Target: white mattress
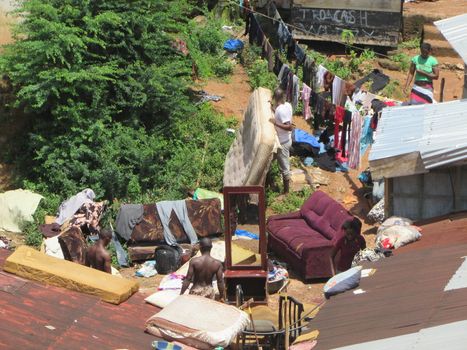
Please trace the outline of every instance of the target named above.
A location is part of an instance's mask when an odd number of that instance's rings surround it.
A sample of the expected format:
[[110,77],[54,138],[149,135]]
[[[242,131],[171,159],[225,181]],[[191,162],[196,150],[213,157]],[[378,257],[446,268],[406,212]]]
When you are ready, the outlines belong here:
[[244,116],[244,120],[226,157],[224,168],[224,186],[264,185],[265,179],[275,152],[279,146],[279,143],[274,126],[269,120],[274,117],[270,102],[272,98],[272,94],[270,90],[263,88],[258,88],[250,96],[248,107]]

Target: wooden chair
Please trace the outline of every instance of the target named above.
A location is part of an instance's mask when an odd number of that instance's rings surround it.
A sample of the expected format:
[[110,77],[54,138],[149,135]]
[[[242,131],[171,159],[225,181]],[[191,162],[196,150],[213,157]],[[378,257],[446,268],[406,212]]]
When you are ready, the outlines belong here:
[[299,302],[294,298],[281,295],[279,301],[278,328],[274,323],[269,320],[253,320],[254,326],[253,328],[251,324],[241,333],[241,349],[253,348],[257,349],[256,338],[257,336],[260,340],[260,345],[262,348],[273,349],[284,349],[286,331],[285,326],[286,322],[288,326],[289,341],[290,343],[301,334],[301,332],[304,327],[303,323],[301,319],[304,308],[303,304]]

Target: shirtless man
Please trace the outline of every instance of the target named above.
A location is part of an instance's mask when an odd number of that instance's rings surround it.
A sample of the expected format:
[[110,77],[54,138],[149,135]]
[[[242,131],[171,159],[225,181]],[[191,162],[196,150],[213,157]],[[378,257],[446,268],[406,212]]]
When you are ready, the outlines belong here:
[[212,283],[213,277],[216,276],[219,291],[221,300],[222,302],[224,295],[224,291],[223,270],[222,263],[218,260],[211,257],[210,253],[212,246],[211,238],[202,238],[200,241],[200,250],[203,256],[194,258],[190,262],[188,272],[183,282],[181,292],[182,296],[192,281],[193,285],[189,292],[189,294],[197,295],[212,299],[215,299],[215,292]]
[[109,273],[111,273],[111,257],[109,253],[106,249],[112,238],[112,232],[108,229],[102,229],[99,234],[99,240],[92,246],[87,249],[85,263],[86,266]]

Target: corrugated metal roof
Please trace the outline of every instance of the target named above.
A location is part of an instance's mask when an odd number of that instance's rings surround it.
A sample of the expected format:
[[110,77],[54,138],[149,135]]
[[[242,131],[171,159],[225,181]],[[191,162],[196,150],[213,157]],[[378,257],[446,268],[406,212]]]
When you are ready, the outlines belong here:
[[464,14],[434,22],[434,23],[456,51],[457,51],[465,63],[467,63],[467,13]]
[[[100,301],[99,298],[65,289],[32,282],[4,272],[0,268],[0,349],[7,349],[139,349],[150,349],[152,341],[157,338],[144,332],[146,320],[160,309],[145,303],[142,293],[136,293],[125,302],[117,306]],[[0,248],[0,265],[3,266],[4,261],[11,252]]]
[[[428,347],[414,347],[414,349],[455,349],[461,339],[465,339],[465,332],[460,333],[452,327],[467,319],[467,287],[445,291],[450,281],[462,267],[467,250],[467,213],[459,213],[452,216],[424,221],[428,224],[417,223],[422,229],[422,236],[421,240],[396,250],[393,257],[387,258],[374,263],[366,263],[365,267],[376,268],[376,273],[370,277],[362,278],[358,287],[366,292],[356,295],[350,291],[331,298],[322,308],[312,323],[314,329],[318,329],[320,333],[316,349],[332,349],[381,340],[392,340],[391,345],[400,340],[401,345],[411,345],[410,340],[416,338]],[[383,342],[374,347],[356,346],[355,349],[386,349]],[[390,349],[410,348],[394,346]]]
[[387,158],[401,156],[416,152],[420,154],[424,167],[429,169],[467,159],[467,124],[466,120],[467,114],[467,99],[441,103],[385,108],[378,126],[375,137],[375,142],[372,148],[369,159],[371,167],[373,162]]

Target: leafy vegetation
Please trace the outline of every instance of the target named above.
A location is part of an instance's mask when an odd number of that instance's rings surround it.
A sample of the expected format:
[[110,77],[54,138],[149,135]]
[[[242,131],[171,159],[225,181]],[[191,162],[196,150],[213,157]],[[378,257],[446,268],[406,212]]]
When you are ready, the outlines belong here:
[[405,49],[416,49],[420,47],[420,38],[418,37],[414,37],[410,39],[402,42],[398,45],[398,49],[400,50]]
[[313,192],[312,188],[307,186],[301,190],[296,192],[291,192],[284,196],[279,198],[279,196],[273,194],[269,199],[271,202],[270,208],[277,214],[281,214],[295,211],[299,209],[302,205],[310,196]]
[[[224,158],[231,141],[225,131],[233,122],[216,113],[206,105],[197,106],[189,96],[195,66],[201,76],[222,76],[231,72],[231,67],[222,52],[223,35],[220,22],[209,18],[204,25],[198,26],[188,19],[195,9],[187,0],[167,1],[158,0],[112,1],[62,0],[26,0],[21,2],[19,12],[24,19],[16,27],[16,42],[5,47],[0,57],[0,72],[8,74],[14,84],[17,107],[28,114],[33,121],[15,146],[11,158],[17,166],[18,184],[44,194],[49,198],[65,198],[87,187],[93,188],[99,198],[123,198],[128,200],[144,202],[151,200],[183,197],[187,189],[197,185],[217,189],[221,186]],[[177,39],[184,40],[190,52],[187,56],[174,45]],[[59,200],[46,210],[50,213],[57,209]]]
[[400,52],[393,55],[391,56],[391,60],[399,64],[401,70],[406,71],[410,68],[410,57],[406,54],[402,52]]

